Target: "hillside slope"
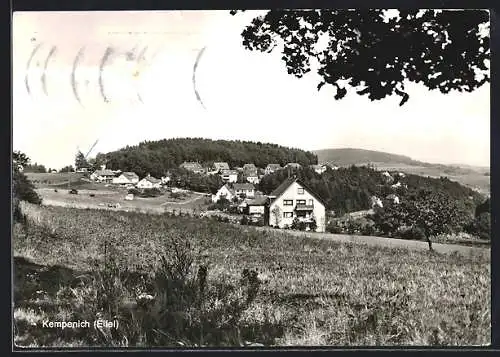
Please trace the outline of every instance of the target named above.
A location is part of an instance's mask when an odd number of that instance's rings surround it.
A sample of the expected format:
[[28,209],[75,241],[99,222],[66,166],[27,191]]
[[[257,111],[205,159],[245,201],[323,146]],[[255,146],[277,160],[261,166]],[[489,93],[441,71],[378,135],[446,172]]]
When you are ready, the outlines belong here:
[[377,151],[351,148],[343,148],[339,149],[326,149],[313,151],[318,157],[318,162],[323,163],[331,163],[339,166],[364,165],[370,164],[380,170],[397,170],[405,173],[438,178],[442,176],[448,177],[451,180],[458,182],[479,192],[488,195],[490,191],[490,185],[489,168],[479,167],[475,167],[467,165],[449,165],[428,163],[415,160],[407,156]]

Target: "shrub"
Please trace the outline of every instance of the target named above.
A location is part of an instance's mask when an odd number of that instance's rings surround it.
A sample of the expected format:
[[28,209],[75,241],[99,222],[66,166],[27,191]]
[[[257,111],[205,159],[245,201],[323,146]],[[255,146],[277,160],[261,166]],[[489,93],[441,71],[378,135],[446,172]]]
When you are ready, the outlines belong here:
[[141,191],[136,188],[131,188],[127,190],[128,194],[133,194],[135,196],[140,196],[141,192]]
[[247,216],[245,215],[241,218],[240,223],[242,225],[247,225],[249,224],[249,220]]
[[144,191],[138,195],[141,197],[147,198],[148,197],[157,197],[162,195],[162,193],[160,189],[156,188],[153,188],[149,189],[144,189]]
[[465,227],[465,231],[470,234],[479,237],[480,239],[484,239],[491,240],[491,213],[487,212],[483,212],[476,217]]

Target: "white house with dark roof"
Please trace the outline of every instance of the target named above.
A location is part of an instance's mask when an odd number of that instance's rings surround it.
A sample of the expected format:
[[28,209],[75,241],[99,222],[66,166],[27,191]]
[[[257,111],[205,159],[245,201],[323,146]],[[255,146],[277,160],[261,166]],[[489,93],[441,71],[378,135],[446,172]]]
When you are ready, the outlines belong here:
[[283,228],[286,226],[291,226],[295,218],[302,222],[309,223],[314,219],[317,227],[316,232],[324,232],[326,225],[326,205],[323,200],[296,177],[290,177],[274,190],[269,196],[269,225]]
[[230,184],[225,184],[218,190],[216,194],[212,195],[212,202],[217,202],[222,198],[224,198],[230,201],[231,201],[236,197],[236,193],[234,189],[232,188]]
[[274,172],[279,170],[282,169],[281,165],[279,164],[272,164],[272,163],[267,165],[264,171],[266,176],[267,175],[274,173]]
[[138,188],[144,189],[161,188],[161,180],[148,175],[138,182],[136,186]]
[[237,196],[241,196],[243,195],[248,198],[253,198],[255,195],[255,187],[253,184],[249,183],[236,183],[232,184],[232,186]]
[[322,174],[325,172],[326,172],[327,168],[326,165],[316,164],[318,165],[310,165],[310,168],[314,170],[316,173],[321,175]]
[[211,171],[220,172],[224,170],[230,170],[229,164],[226,162],[214,162],[211,168],[213,170]]
[[102,168],[104,169],[94,171],[90,176],[90,180],[101,182],[112,183],[114,178],[116,177],[116,172],[113,171],[108,169]]
[[118,176],[113,178],[112,181],[113,184],[117,184],[124,185],[131,184],[136,185],[139,181],[139,177],[136,173],[132,172],[123,172]]
[[195,173],[202,174],[206,171],[200,163],[196,162],[183,162],[179,167]]
[[222,170],[220,174],[221,179],[225,182],[232,183],[238,182],[237,181],[238,175],[238,171],[234,170]]

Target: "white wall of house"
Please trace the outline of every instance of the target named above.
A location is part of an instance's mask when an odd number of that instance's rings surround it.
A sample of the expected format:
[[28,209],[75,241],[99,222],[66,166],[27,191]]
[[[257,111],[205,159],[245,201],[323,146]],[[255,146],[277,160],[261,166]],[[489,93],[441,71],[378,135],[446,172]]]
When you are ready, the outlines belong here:
[[137,179],[129,179],[124,175],[123,174],[121,175],[113,178],[112,183],[115,184],[135,184],[139,182],[139,180]]
[[249,208],[249,214],[252,215],[264,215],[265,209],[266,208],[262,205],[251,205],[247,207]]
[[144,178],[137,183],[137,187],[143,189],[160,188],[162,184],[158,183],[153,183],[148,180]]
[[258,184],[260,181],[258,177],[259,176],[249,176],[246,178],[247,182],[254,184]]
[[[321,203],[297,182],[293,182],[286,190],[285,192],[271,203],[269,211],[269,224],[273,226],[278,225],[281,229],[286,225],[291,226],[296,215],[294,210],[298,200],[305,200],[307,205],[313,204],[314,208],[312,213],[316,221],[317,227],[316,232],[324,232],[326,224],[326,213],[325,206]],[[274,212],[277,207],[278,211],[278,223],[276,220],[276,213]],[[290,205],[285,205],[285,200],[292,201]],[[299,189],[303,189],[303,193],[299,193]]]
[[235,191],[237,195],[241,195],[243,194],[248,198],[254,198],[255,196],[255,190],[253,189],[236,189]]
[[234,183],[238,182],[237,181],[238,176],[237,173],[230,173],[232,174],[225,175],[221,175],[221,177],[224,182]]
[[225,185],[221,187],[216,194],[212,196],[212,202],[218,202],[221,197],[224,197],[229,200],[232,200],[234,196],[232,192],[231,191]]

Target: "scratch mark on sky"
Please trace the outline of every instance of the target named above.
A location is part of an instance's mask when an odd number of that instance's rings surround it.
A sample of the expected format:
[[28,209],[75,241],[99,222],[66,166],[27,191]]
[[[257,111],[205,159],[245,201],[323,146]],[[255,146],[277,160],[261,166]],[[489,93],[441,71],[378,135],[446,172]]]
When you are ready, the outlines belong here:
[[102,75],[104,67],[107,61],[110,56],[114,51],[111,47],[107,47],[105,52],[101,60],[99,68],[99,84],[101,96],[103,97],[105,103],[109,103],[109,100],[105,94],[102,78]]
[[57,47],[53,45],[46,59],[44,64],[43,73],[41,78],[43,90],[46,96],[48,96],[47,88],[46,83],[46,73],[48,65],[49,62],[52,56],[56,53],[57,49]]
[[206,47],[206,46],[202,48],[198,54],[196,60],[194,64],[192,80],[193,86],[194,91],[197,99],[200,103],[205,110],[206,108],[201,98],[197,89],[196,82],[196,72],[198,65],[199,62]]
[[81,47],[77,55],[74,60],[71,75],[71,84],[74,95],[80,105],[82,105],[81,100],[78,93],[76,83],[76,69],[79,62],[83,56],[85,48],[86,47]]
[[32,61],[36,53],[42,45],[42,43],[39,43],[33,50],[28,60],[26,69],[25,82],[26,89],[29,95],[31,96],[31,92],[29,84],[29,80],[28,76],[31,64]]

